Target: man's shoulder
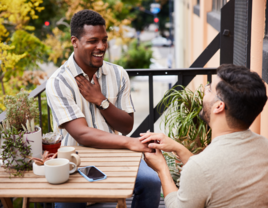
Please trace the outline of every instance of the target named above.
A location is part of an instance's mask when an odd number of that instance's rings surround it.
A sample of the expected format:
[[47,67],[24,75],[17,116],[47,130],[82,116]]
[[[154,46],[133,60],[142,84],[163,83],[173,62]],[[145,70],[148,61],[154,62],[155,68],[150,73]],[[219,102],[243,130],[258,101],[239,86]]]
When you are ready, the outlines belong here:
[[58,82],[63,83],[69,83],[67,84],[72,85],[74,78],[71,72],[66,64],[66,63],[62,65],[48,78],[46,86],[51,86]]
[[68,74],[72,75],[71,74],[71,73],[66,64],[66,63],[62,65],[56,70],[55,71],[50,77],[49,76],[48,83],[50,80],[50,82],[55,80],[56,79],[71,77]]
[[105,67],[107,64],[107,66],[116,67],[114,68],[119,68],[123,69],[123,67],[119,65],[109,62],[105,61],[102,61],[105,63]]
[[114,64],[115,63],[109,63],[111,62],[104,61],[103,67],[105,67],[105,70],[109,71],[110,73],[110,71],[118,73],[124,73],[125,71],[125,70],[122,66]]

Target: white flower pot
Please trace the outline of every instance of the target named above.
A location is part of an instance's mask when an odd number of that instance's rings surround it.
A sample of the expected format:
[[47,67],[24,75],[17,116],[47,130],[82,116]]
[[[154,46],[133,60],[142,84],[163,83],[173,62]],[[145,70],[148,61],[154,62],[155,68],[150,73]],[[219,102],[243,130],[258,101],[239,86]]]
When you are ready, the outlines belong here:
[[[41,128],[36,126],[36,127],[38,130],[36,132],[28,134],[24,134],[23,137],[23,141],[26,142],[28,141],[31,146],[31,155],[32,157],[41,158],[42,156],[42,135]],[[22,159],[19,152],[17,152],[17,156],[16,159]],[[5,162],[4,160],[4,164],[8,164],[7,163],[9,160],[10,163],[11,159],[7,159]],[[18,164],[14,162],[10,165],[15,165]],[[26,159],[26,161],[29,161],[29,159]],[[3,138],[1,141],[2,142]],[[15,137],[17,137],[16,135]]]
[[36,126],[37,129],[38,127],[38,131],[37,131],[33,133],[28,134],[24,134],[23,138],[25,142],[26,141],[29,140],[29,144],[31,145],[31,149],[32,157],[41,158],[42,156],[42,133],[41,128]]
[[45,166],[43,165],[41,166],[37,165],[34,161],[32,165],[33,165],[33,173],[37,175],[41,175],[41,176],[45,175]]

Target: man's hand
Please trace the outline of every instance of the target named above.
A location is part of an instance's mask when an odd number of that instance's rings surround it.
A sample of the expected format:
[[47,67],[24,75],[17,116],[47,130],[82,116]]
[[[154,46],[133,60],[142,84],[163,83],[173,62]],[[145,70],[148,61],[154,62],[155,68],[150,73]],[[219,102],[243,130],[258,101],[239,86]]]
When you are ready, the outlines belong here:
[[[149,148],[162,150],[166,152],[175,152],[179,157],[183,164],[186,164],[188,160],[193,154],[186,148],[181,144],[173,140],[162,133],[156,133],[146,132],[148,133],[143,133],[139,134],[142,136],[138,139],[144,144],[148,144],[148,146]],[[152,141],[157,141],[154,143],[148,143]]]
[[79,75],[75,77],[77,83],[79,88],[80,92],[87,101],[94,104],[99,105],[100,105],[102,101],[106,99],[104,95],[102,94],[100,86],[98,82],[98,80],[95,74],[93,76],[94,84],[90,84],[92,83],[86,79],[83,75]]
[[164,197],[166,197],[169,193],[174,192],[178,190],[172,178],[168,167],[164,157],[161,152],[161,150],[156,149],[155,153],[145,153],[145,159],[144,159],[149,166],[157,172],[159,177],[161,181]]
[[[143,133],[139,134],[142,136],[139,139],[143,144],[148,143],[148,147],[154,149],[158,149],[162,150],[166,152],[170,152],[175,151],[174,149],[176,145],[180,144],[178,143],[165,135],[166,134],[160,133],[156,133],[146,132],[148,133]],[[149,142],[153,142],[151,141],[158,141],[155,143],[149,143]]]
[[168,170],[168,166],[167,165],[164,157],[161,151],[162,150],[155,149],[157,150],[153,153],[144,153],[145,156],[144,159],[149,166],[153,169],[159,174],[163,171],[166,172],[164,171]]
[[144,152],[151,152],[154,151],[150,148],[149,148],[147,144],[142,144],[139,140],[138,138],[129,138],[127,145],[127,148],[133,151]]

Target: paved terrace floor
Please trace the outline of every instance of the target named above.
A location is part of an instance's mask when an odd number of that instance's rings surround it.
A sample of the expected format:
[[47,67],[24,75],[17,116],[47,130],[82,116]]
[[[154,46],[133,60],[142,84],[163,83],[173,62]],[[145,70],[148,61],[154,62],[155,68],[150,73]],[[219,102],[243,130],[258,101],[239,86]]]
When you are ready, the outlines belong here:
[[[117,203],[98,203],[94,204],[87,206],[87,208],[116,208]],[[41,207],[46,208],[53,208],[53,204],[51,203],[46,203],[46,205],[42,204],[44,203],[38,203],[40,204],[35,204],[37,205],[33,207],[35,208]],[[131,198],[126,199],[127,208],[131,208],[132,198],[133,200],[132,196]],[[159,207],[157,208],[165,208],[164,200],[161,196]],[[0,208],[4,208],[3,207],[0,201]],[[32,207],[34,206],[30,206]]]

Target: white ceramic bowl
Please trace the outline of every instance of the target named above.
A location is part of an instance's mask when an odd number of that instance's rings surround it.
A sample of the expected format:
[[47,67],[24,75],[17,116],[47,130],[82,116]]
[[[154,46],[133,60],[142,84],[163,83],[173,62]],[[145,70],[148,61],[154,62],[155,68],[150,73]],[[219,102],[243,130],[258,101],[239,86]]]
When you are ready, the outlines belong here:
[[37,175],[41,175],[41,176],[45,175],[45,166],[44,165],[40,166],[34,163],[36,162],[33,162],[33,163],[33,173]]

